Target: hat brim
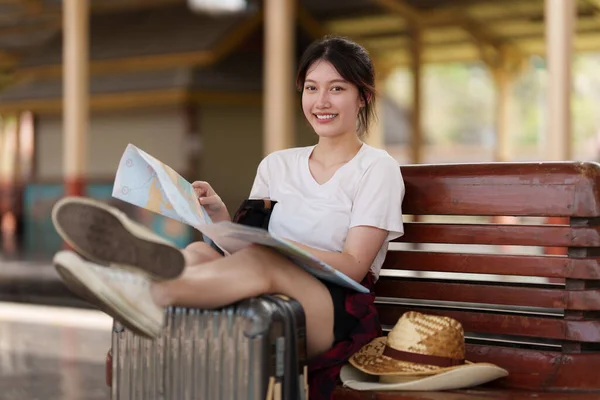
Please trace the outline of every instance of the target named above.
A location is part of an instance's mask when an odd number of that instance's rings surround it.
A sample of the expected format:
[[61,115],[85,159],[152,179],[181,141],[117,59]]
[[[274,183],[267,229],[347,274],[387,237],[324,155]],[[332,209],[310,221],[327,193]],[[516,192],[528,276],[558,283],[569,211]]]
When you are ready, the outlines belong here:
[[348,364],[342,367],[340,375],[343,385],[352,389],[362,391],[374,391],[378,390],[389,391],[434,391],[459,389],[477,386],[508,375],[508,371],[492,364],[482,363],[470,363],[444,372],[426,376],[416,376],[414,380],[398,383],[383,383],[379,382],[379,376],[367,374]]
[[463,367],[471,363],[468,361],[461,365],[449,367],[441,367],[430,365],[418,364],[410,362],[398,360],[382,355],[387,341],[387,337],[380,337],[373,340],[349,358],[349,362],[356,368],[361,371],[371,375],[386,376],[425,376],[437,374],[454,369]]

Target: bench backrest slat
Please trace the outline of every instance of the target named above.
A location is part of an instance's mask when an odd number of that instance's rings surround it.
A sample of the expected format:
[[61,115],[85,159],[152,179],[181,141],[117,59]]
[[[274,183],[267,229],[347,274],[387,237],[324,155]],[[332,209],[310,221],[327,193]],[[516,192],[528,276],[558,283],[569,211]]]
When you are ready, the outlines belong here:
[[383,266],[384,270],[401,270],[488,274],[543,277],[552,278],[565,278],[589,280],[600,280],[600,260],[596,258],[583,258],[579,259],[549,256],[499,254],[481,254],[420,251],[398,251],[390,251]]
[[386,326],[393,325],[404,312],[415,310],[426,313],[446,316],[460,320],[466,331],[497,335],[508,335],[559,340],[577,341],[589,343],[595,343],[600,342],[600,321],[566,321],[562,317],[556,318],[545,316],[534,316],[515,314],[507,314],[478,311],[462,311],[454,309],[447,309],[432,307],[417,307],[409,305],[389,304],[381,304],[379,307],[381,323]]
[[510,285],[490,285],[474,283],[435,282],[401,279],[383,279],[378,285],[377,295],[381,297],[397,297],[400,293],[402,298],[491,304],[546,308],[552,308],[574,310],[600,310],[600,290],[573,291],[569,292],[561,289],[548,289],[533,287]]
[[587,217],[600,215],[600,195],[596,182],[599,177],[600,171],[594,163],[558,162],[554,163],[509,163],[426,165],[402,166],[407,195],[403,207],[405,214],[422,215],[510,215]]
[[557,225],[542,225],[538,226],[516,225],[481,224],[456,224],[434,223],[414,223],[406,222],[405,227],[405,235],[397,241],[412,243],[434,243],[502,245],[573,247],[600,247],[600,232],[598,227],[576,227]]

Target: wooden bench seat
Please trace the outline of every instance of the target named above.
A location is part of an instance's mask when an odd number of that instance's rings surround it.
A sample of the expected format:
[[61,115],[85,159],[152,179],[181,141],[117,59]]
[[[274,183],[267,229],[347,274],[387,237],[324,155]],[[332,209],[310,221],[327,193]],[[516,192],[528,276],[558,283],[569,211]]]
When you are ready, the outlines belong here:
[[[408,392],[359,392],[338,386],[333,399],[363,400],[428,399],[436,400],[562,398],[600,399],[600,165],[595,163],[545,162],[405,166],[401,168],[406,184],[406,196],[402,210],[414,220],[405,224],[406,234],[390,249],[379,281],[376,285],[377,303],[383,328],[390,328],[405,311],[412,310],[453,317],[463,323],[467,344],[467,360],[492,362],[508,370],[509,376],[477,389],[443,392],[414,393]],[[495,223],[494,217],[519,216],[517,224]],[[566,223],[558,225],[545,223],[549,217],[562,219]],[[564,255],[548,255],[550,248],[564,248]]]
[[502,389],[489,389],[483,388],[438,392],[359,392],[349,389],[340,387],[335,390],[333,400],[343,399],[348,400],[533,400],[537,399],[546,400],[596,400],[600,399],[600,394],[594,393],[568,393],[546,392]]

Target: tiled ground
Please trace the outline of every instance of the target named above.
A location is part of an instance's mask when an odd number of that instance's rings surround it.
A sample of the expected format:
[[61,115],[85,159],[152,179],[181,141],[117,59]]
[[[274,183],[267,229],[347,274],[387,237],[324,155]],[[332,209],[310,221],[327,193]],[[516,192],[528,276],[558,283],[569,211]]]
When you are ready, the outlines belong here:
[[109,390],[105,383],[105,368],[104,361],[106,352],[110,345],[111,318],[95,311],[4,303],[0,303],[0,400],[106,400],[110,398]]

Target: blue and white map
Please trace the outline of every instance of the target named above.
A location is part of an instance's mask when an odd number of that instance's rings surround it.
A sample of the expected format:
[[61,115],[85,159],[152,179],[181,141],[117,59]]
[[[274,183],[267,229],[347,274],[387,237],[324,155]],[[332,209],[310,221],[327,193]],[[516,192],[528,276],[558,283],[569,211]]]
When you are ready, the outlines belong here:
[[268,246],[278,251],[283,255],[318,278],[368,294],[368,289],[309,253],[282,238],[276,237],[261,229],[248,227],[230,222],[219,222],[213,224],[209,216],[199,202],[192,185],[171,168],[130,143],[123,154],[119,164],[114,184],[112,196],[126,202],[192,226],[202,233],[206,242],[216,244],[227,256],[253,243]]

